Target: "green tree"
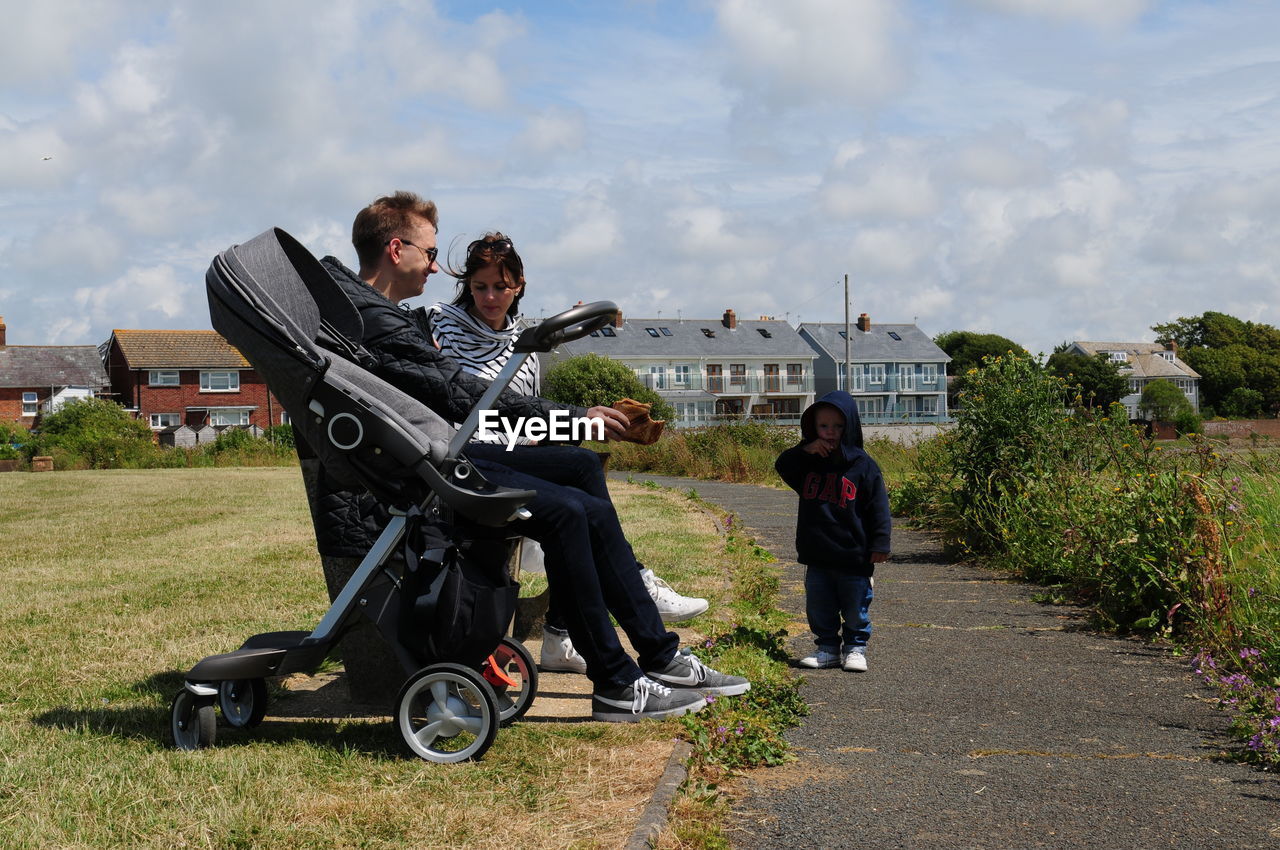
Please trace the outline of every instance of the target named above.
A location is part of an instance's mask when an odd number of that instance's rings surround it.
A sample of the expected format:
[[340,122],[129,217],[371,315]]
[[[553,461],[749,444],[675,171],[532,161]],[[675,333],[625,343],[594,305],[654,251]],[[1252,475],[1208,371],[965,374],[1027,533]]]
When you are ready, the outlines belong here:
[[654,391],[645,387],[632,370],[622,363],[594,353],[569,358],[557,364],[545,373],[542,384],[543,396],[554,401],[586,407],[601,405],[611,405],[618,400],[628,397],[652,405],[650,413],[654,419],[667,420],[674,417],[675,410]]
[[1204,347],[1188,349],[1180,352],[1181,359],[1201,376],[1200,389],[1202,404],[1212,407],[1216,410],[1221,409],[1223,400],[1234,390],[1245,386],[1246,379],[1245,360],[1253,354],[1252,350],[1241,346],[1232,346],[1228,348],[1218,349]]
[[1222,403],[1219,413],[1226,417],[1233,418],[1254,418],[1260,415],[1263,410],[1264,398],[1262,393],[1245,387],[1237,387],[1229,393]]
[[956,330],[944,332],[935,337],[934,341],[952,360],[947,366],[949,407],[958,407],[960,394],[964,391],[973,371],[982,367],[985,358],[1002,356],[1010,353],[1022,355],[1028,354],[1024,348],[1011,340],[996,334]]
[[1183,392],[1172,381],[1156,380],[1146,385],[1141,395],[1138,406],[1140,412],[1152,421],[1173,422],[1177,416],[1185,411],[1192,411],[1191,403]]
[[[1079,406],[1107,408],[1128,394],[1128,379],[1120,374],[1122,363],[1110,361],[1108,355],[1101,353],[1091,356],[1067,351],[1065,343],[1057,347],[1046,363],[1045,368],[1049,374],[1063,379],[1067,387],[1077,387],[1081,398]],[[1067,400],[1068,404],[1076,406],[1074,397]]]
[[92,468],[108,468],[133,465],[155,452],[153,434],[146,424],[132,417],[121,405],[105,399],[88,398],[70,401],[57,411],[42,418],[31,448],[33,454],[46,454],[57,448]]

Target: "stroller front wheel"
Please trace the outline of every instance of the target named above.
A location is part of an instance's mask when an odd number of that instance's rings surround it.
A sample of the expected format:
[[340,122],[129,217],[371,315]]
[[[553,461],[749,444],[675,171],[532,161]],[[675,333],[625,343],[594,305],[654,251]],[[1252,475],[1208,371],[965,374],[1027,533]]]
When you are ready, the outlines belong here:
[[200,698],[184,687],[175,696],[171,704],[171,732],[175,746],[179,749],[189,751],[213,746],[216,736],[216,716],[211,698]]
[[400,691],[395,704],[395,723],[406,745],[415,756],[430,762],[449,763],[479,759],[492,744],[499,726],[499,715],[493,690],[480,674],[461,664],[444,663],[427,666],[411,676]]
[[253,728],[260,724],[265,716],[268,700],[266,682],[259,677],[254,679],[230,680],[223,681],[219,686],[218,698],[223,717],[230,726],[237,728]]

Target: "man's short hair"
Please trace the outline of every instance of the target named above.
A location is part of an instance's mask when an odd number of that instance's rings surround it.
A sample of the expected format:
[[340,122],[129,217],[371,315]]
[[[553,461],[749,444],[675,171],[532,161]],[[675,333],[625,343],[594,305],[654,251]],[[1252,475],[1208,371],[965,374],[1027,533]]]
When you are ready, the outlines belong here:
[[354,221],[352,231],[352,243],[362,267],[371,267],[377,264],[383,249],[392,238],[405,238],[405,231],[417,223],[414,219],[424,219],[438,230],[438,211],[434,203],[408,191],[398,191],[391,195],[380,197],[359,212]]

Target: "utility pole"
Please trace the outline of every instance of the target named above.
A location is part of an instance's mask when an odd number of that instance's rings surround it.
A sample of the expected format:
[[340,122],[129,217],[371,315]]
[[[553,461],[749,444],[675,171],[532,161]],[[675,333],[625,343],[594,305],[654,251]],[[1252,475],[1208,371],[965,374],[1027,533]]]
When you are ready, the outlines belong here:
[[852,380],[850,325],[849,290],[849,277],[846,272],[844,276],[845,328],[844,336],[845,340],[844,364],[845,368],[845,391],[852,394]]

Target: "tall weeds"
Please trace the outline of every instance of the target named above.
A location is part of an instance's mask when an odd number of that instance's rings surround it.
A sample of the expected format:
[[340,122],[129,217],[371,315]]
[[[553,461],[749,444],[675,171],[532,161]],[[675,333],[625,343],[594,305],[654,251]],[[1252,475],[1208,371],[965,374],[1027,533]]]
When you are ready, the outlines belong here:
[[1273,672],[1280,669],[1280,458],[1263,448],[1233,451],[1198,438],[1172,446],[1157,444],[1120,417],[1093,410],[1065,410],[1075,389],[1042,372],[1033,359],[1011,355],[988,360],[970,375],[955,431],[919,449],[915,471],[892,494],[895,512],[913,515],[943,530],[954,548],[1026,579],[1055,588],[1055,596],[1088,605],[1098,626],[1164,638],[1200,650],[1200,672],[1223,692],[1222,704],[1244,714],[1234,725],[1248,732],[1250,757],[1269,764],[1280,761],[1280,681]]

